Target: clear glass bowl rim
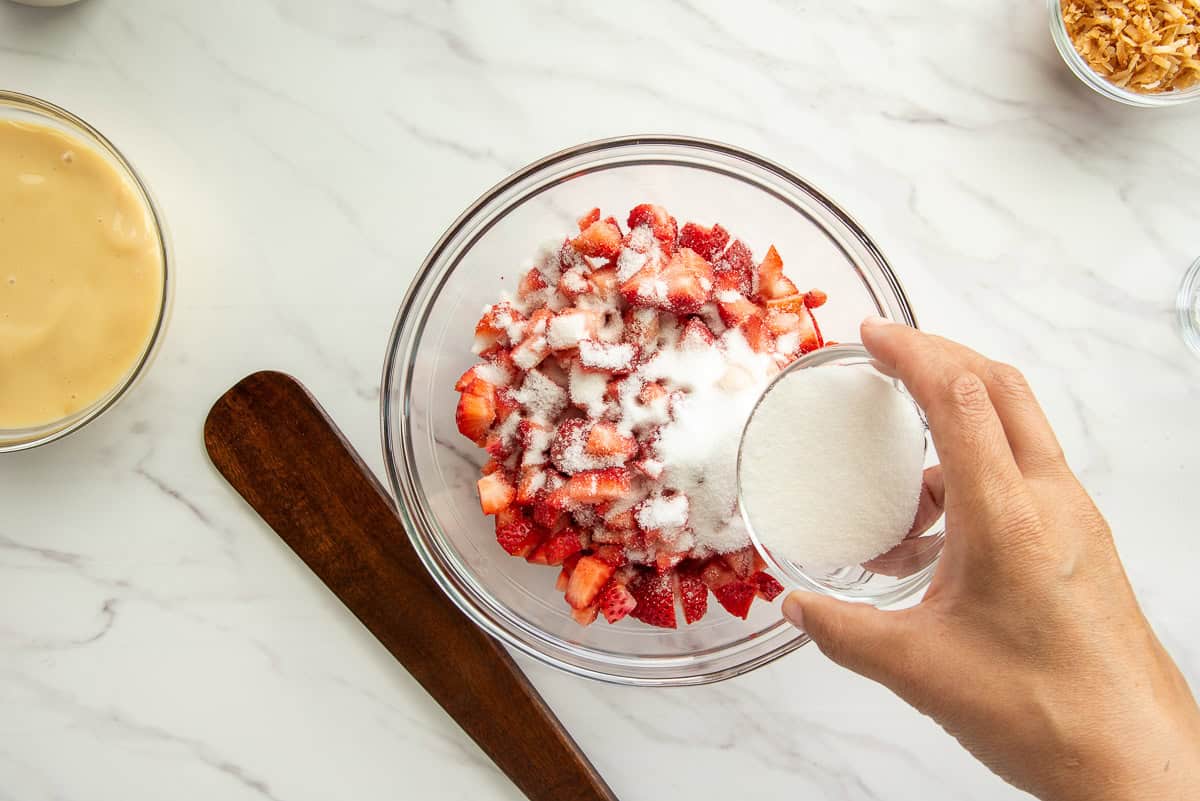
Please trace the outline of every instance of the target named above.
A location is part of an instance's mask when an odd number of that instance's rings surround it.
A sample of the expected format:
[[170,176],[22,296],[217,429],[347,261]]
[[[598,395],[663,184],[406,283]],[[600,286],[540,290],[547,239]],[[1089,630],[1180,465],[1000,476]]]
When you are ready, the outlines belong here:
[[1061,8],[1061,0],[1048,0],[1050,30],[1057,49],[1070,70],[1085,84],[1104,97],[1131,106],[1142,108],[1161,108],[1174,106],[1200,99],[1200,83],[1186,90],[1157,94],[1142,94],[1117,86],[1092,69],[1075,48],[1066,28]]
[[138,190],[151,213],[163,262],[163,283],[162,296],[155,324],[143,353],[124,378],[112,390],[89,407],[63,420],[51,422],[34,429],[10,430],[0,429],[0,454],[31,449],[59,440],[91,423],[122,400],[144,375],[161,346],[170,315],[174,292],[174,263],[169,234],[163,213],[147,184],[130,161],[108,138],[86,121],[52,102],[34,96],[0,88],[0,107],[15,108],[54,119],[76,130],[88,143],[102,148],[113,158]]
[[[906,292],[885,257],[856,220],[811,183],[772,161],[733,145],[693,137],[670,135],[633,135],[587,142],[553,153],[520,169],[485,192],[457,218],[435,244],[418,269],[402,302],[390,335],[381,378],[380,420],[385,470],[411,543],[436,584],[467,617],[500,642],[552,667],[579,676],[615,684],[645,686],[685,686],[712,683],[746,673],[794,651],[811,640],[799,631],[779,647],[728,667],[704,672],[665,674],[671,668],[685,669],[696,655],[654,659],[663,674],[645,675],[639,671],[645,660],[637,657],[620,659],[606,654],[603,668],[557,658],[553,652],[565,650],[552,637],[528,625],[496,603],[489,606],[526,637],[520,637],[499,624],[475,604],[488,605],[486,599],[473,599],[444,568],[432,545],[426,542],[424,516],[406,436],[400,436],[408,419],[410,374],[428,308],[452,270],[445,257],[452,246],[465,252],[475,243],[458,241],[482,211],[504,198],[496,217],[514,205],[514,199],[505,196],[568,161],[611,151],[641,147],[667,147],[689,151],[693,157],[724,158],[744,163],[783,181],[835,219],[864,251],[896,303],[899,321],[916,327],[917,322]],[[605,168],[619,165],[606,161]]]

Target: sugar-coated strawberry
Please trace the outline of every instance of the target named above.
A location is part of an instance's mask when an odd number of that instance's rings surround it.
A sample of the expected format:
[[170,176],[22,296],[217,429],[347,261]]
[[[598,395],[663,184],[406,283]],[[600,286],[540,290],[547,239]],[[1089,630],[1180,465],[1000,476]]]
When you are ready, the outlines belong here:
[[583,548],[579,532],[572,528],[567,528],[546,538],[527,559],[530,563],[546,565],[561,565],[568,556],[580,552]]
[[595,557],[607,562],[615,567],[621,567],[627,563],[627,560],[623,548],[614,544],[605,544],[595,548]]
[[651,204],[641,204],[631,210],[627,222],[628,227],[631,231],[636,228],[644,225],[650,228],[654,236],[664,248],[674,250],[678,230],[676,220],[663,207]]
[[534,267],[525,273],[518,286],[518,297],[523,299],[534,293],[547,288],[547,283],[541,271],[538,267]]
[[500,546],[511,555],[519,557],[527,557],[538,545],[543,535],[541,531],[536,528],[530,520],[522,516],[502,525],[499,514],[496,520],[496,539]]
[[709,349],[714,346],[716,338],[711,330],[699,317],[692,317],[686,323],[680,336],[680,347],[686,350],[701,351]]
[[627,616],[637,606],[637,601],[625,585],[611,579],[601,591],[598,601],[598,606],[608,623],[613,624]]
[[736,580],[713,590],[714,595],[719,603],[731,614],[746,620],[756,595],[756,586],[747,581],[741,580]]
[[676,629],[676,620],[674,582],[674,575],[670,573],[657,573],[653,571],[641,571],[629,582],[628,589],[636,601],[636,605],[630,613],[631,616],[647,624],[664,628]]
[[758,293],[760,297],[767,300],[787,297],[798,294],[794,284],[783,273],[783,262],[775,248],[771,245],[758,270]]
[[746,321],[740,329],[750,347],[758,353],[767,353],[774,349],[774,338],[761,317],[752,317]]
[[668,393],[666,389],[662,384],[655,382],[646,382],[639,391],[638,398],[639,403],[646,405],[650,405],[667,397]]
[[591,225],[599,220],[601,216],[601,210],[598,208],[592,208],[589,212],[582,216],[577,221],[578,228],[581,232],[587,229]]
[[638,450],[638,444],[633,437],[620,432],[615,424],[608,422],[599,422],[592,426],[588,433],[585,448],[586,452],[600,456],[620,456],[627,459],[633,456]]
[[580,235],[572,240],[572,244],[578,252],[586,256],[613,259],[619,254],[622,242],[622,235],[620,229],[610,221],[597,220],[581,231]]
[[492,515],[508,507],[515,500],[516,489],[502,471],[483,476],[477,483],[477,490],[479,495],[481,508],[485,515]]
[[720,257],[713,262],[717,291],[735,291],[745,296],[751,296],[754,292],[755,277],[756,273],[752,253],[746,245],[739,240],[734,240]]
[[726,326],[733,328],[740,327],[749,319],[753,317],[761,317],[763,313],[761,308],[735,289],[716,292],[717,307],[722,321]]
[[828,297],[826,293],[820,290],[813,289],[805,293],[805,303],[808,308],[813,309],[823,306],[827,301]]
[[661,573],[665,573],[670,571],[683,561],[686,557],[686,553],[674,553],[666,551],[660,551],[656,554],[654,566],[657,572]]
[[630,492],[631,484],[628,472],[622,468],[606,468],[608,469],[584,471],[571,476],[565,485],[555,493],[556,500],[565,506],[569,504],[578,504],[595,505],[623,497]]
[[612,576],[615,567],[607,562],[592,556],[583,556],[576,564],[571,574],[565,596],[567,602],[573,609],[584,609],[594,602],[600,591]]
[[707,260],[711,262],[723,254],[730,240],[730,233],[717,223],[710,228],[694,223],[688,222],[680,229],[678,247],[691,249]]
[[481,474],[486,476],[504,469],[503,465],[494,458],[483,465],[481,469]]
[[489,383],[478,378],[471,381],[461,394],[456,411],[456,421],[459,432],[478,444],[483,444],[486,436],[496,418],[496,403],[495,388]]
[[678,575],[678,587],[680,604],[683,610],[685,622],[691,624],[703,618],[707,612],[709,590],[699,576],[693,573],[681,571]]
[[591,286],[591,292],[602,299],[612,298],[617,289],[618,281],[616,268],[604,267],[591,272],[588,276],[588,280]]
[[624,328],[623,337],[625,341],[637,347],[639,351],[647,351],[656,348],[660,330],[660,314],[655,308],[629,308],[624,315]]
[[582,609],[571,609],[571,615],[575,622],[582,626],[586,626],[590,625],[597,619],[599,611],[598,605],[594,604]]
[[737,578],[746,579],[759,569],[756,558],[757,554],[753,548],[747,548],[742,550],[725,554],[721,557]]
[[660,279],[666,286],[666,304],[655,303],[660,307],[678,314],[693,314],[712,298],[714,275],[712,265],[693,251],[685,248],[676,253],[661,270]]
[[775,578],[764,572],[757,572],[751,576],[749,580],[755,587],[757,596],[768,602],[772,601],[784,591],[784,587]]
[[527,465],[522,467],[517,485],[516,503],[523,505],[530,505],[534,503],[545,484],[546,476],[544,469],[538,465]]
[[636,524],[633,509],[627,509],[615,514],[609,514],[605,516],[605,525],[607,529],[619,532],[632,530],[636,528]]

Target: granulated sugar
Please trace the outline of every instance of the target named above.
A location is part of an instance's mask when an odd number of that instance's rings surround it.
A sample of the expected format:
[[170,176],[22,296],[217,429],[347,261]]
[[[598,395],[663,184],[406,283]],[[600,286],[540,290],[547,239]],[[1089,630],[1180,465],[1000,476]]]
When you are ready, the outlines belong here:
[[779,381],[763,399],[747,429],[741,453],[741,491],[744,510],[760,542],[773,552],[807,568],[826,570],[856,565],[883,554],[904,539],[914,520],[921,491],[925,447],[924,426],[911,400],[868,366],[827,366],[795,371]]

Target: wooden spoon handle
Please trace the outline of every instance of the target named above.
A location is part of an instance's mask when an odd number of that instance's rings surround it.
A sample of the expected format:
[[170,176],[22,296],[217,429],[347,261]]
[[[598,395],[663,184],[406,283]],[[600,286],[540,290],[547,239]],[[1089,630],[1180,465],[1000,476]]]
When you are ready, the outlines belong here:
[[462,615],[434,583],[412,547],[390,497],[322,409],[297,380],[282,373],[265,371],[248,376],[223,395],[211,409],[204,429],[206,448],[215,466],[256,511],[532,801],[617,801],[615,796],[505,650]]

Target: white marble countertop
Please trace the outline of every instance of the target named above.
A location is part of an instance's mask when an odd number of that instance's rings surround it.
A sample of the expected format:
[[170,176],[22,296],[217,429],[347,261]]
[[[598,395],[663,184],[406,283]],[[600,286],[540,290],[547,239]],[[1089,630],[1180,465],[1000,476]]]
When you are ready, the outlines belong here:
[[[1073,464],[1108,516],[1149,617],[1194,684],[1200,684],[1200,606],[1194,572],[1200,557],[1193,506],[1200,446],[1200,368],[1175,331],[1174,292],[1185,268],[1200,252],[1200,106],[1143,113],[1095,97],[1069,74],[1051,46],[1044,3],[975,0],[724,3],[403,2],[399,0],[88,0],[67,9],[35,10],[0,1],[0,85],[45,97],[86,117],[127,151],[157,190],[173,229],[179,268],[178,302],[164,351],[145,384],[101,422],[51,447],[0,458],[0,799],[7,801],[181,799],[517,799],[517,793],[431,700],[220,480],[201,449],[200,426],[210,402],[242,375],[265,366],[293,372],[310,386],[374,468],[381,468],[376,402],[385,339],[410,277],[437,235],[482,190],[518,166],[571,143],[623,133],[678,132],[737,143],[790,166],[843,202],[875,236],[905,281],[923,324],[1023,367],[1042,396]],[[1022,797],[972,761],[948,735],[881,689],[831,666],[811,647],[744,678],[705,688],[662,691],[614,688],[523,665],[623,800],[758,798],[1000,800]]]

